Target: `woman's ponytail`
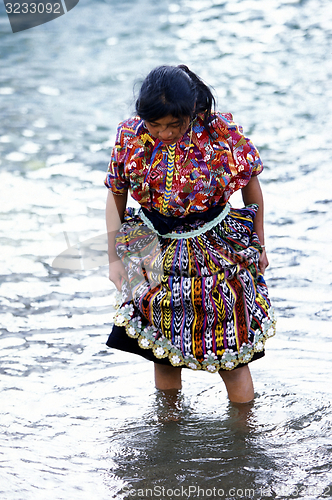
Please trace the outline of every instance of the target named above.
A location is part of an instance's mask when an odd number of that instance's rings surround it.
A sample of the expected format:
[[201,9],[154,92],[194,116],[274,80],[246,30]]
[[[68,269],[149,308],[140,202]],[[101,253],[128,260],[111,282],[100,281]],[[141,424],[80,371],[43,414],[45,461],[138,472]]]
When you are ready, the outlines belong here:
[[196,114],[200,113],[204,113],[204,117],[203,119],[205,128],[210,134],[211,120],[212,108],[214,112],[215,104],[215,99],[209,87],[193,72],[185,65],[179,65],[178,67],[187,74],[195,85],[197,94],[196,102],[196,106],[195,110]]

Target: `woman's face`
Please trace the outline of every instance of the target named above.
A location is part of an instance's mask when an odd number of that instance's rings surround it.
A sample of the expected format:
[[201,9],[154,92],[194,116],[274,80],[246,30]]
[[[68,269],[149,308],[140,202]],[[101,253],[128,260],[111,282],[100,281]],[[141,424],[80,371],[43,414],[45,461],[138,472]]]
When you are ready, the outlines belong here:
[[172,117],[172,115],[168,115],[153,122],[145,121],[145,125],[151,135],[161,141],[166,145],[174,144],[179,141],[187,130],[189,126],[190,121],[190,117],[184,117],[181,125],[179,118]]

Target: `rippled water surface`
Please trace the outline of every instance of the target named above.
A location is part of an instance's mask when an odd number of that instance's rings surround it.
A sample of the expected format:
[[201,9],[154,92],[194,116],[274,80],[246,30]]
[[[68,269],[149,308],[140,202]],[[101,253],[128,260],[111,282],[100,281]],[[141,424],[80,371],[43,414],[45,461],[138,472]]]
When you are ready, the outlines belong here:
[[[0,155],[1,218],[0,222],[1,378],[0,495],[5,500],[144,498],[332,498],[331,445],[331,298],[331,184],[332,12],[330,0],[186,0],[158,2],[146,0],[82,0],[70,13],[44,25],[13,35],[2,2],[0,6]],[[128,354],[111,352],[105,346],[114,310],[114,290],[108,280],[103,258],[96,266],[86,265],[79,255],[85,241],[104,234],[105,173],[117,123],[132,113],[134,84],[154,66],[185,63],[215,87],[220,111],[231,111],[260,150],[266,168],[260,179],[265,193],[267,246],[270,263],[266,276],[278,318],[278,335],[267,343],[267,357],[251,365],[257,394],[253,405],[230,406],[218,375],[185,371],[182,394],[168,398],[154,389],[151,364]],[[51,263],[70,246],[75,246],[77,268],[74,272],[56,270]],[[235,194],[233,204],[241,204]]]

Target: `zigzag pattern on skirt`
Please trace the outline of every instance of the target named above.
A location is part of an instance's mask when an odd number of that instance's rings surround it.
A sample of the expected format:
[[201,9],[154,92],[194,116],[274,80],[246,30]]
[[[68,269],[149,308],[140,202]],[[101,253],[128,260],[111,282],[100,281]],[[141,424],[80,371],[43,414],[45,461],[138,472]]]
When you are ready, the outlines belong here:
[[212,229],[193,238],[181,239],[166,238],[156,234],[144,224],[137,213],[133,210],[128,214],[116,239],[116,249],[126,268],[129,280],[124,289],[126,296],[115,320],[119,326],[125,324],[128,335],[137,337],[141,347],[153,349],[154,354],[163,357],[167,355],[174,366],[185,364],[194,369],[204,368],[212,372],[221,367],[232,370],[240,362],[249,362],[255,352],[263,350],[266,338],[274,334],[275,322],[271,312],[267,288],[258,266],[261,249],[257,235],[253,230],[253,221],[255,214],[255,205],[241,209],[231,209],[228,215]]

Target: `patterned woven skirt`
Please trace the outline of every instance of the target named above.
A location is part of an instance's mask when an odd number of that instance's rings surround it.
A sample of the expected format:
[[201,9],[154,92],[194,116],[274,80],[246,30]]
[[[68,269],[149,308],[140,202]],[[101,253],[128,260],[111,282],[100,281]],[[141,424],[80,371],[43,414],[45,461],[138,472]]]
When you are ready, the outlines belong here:
[[128,273],[128,281],[123,282],[119,305],[115,315],[113,330],[107,342],[108,346],[142,355],[154,362],[210,371],[232,370],[264,355],[265,340],[275,334],[275,322],[269,300],[267,287],[258,266],[261,249],[258,237],[253,230],[253,222],[258,206],[250,205],[242,209],[234,209],[228,204],[219,210],[219,214],[210,221],[192,218],[177,219],[172,232],[161,234],[156,223],[148,215],[146,211],[130,208],[126,210],[124,222],[116,238],[116,250]]

